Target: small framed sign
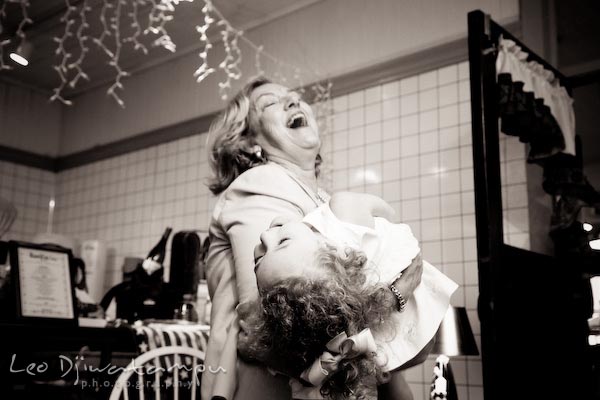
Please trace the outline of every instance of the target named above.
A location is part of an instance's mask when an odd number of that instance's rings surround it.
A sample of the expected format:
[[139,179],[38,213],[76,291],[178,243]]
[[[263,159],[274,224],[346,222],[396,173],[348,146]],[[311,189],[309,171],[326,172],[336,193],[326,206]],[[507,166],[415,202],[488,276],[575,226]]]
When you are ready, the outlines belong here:
[[70,250],[62,247],[51,245],[42,245],[22,242],[10,241],[9,248],[12,282],[15,290],[17,319],[21,321],[34,322],[44,322],[54,324],[77,324],[76,306],[73,279],[71,272],[72,254]]

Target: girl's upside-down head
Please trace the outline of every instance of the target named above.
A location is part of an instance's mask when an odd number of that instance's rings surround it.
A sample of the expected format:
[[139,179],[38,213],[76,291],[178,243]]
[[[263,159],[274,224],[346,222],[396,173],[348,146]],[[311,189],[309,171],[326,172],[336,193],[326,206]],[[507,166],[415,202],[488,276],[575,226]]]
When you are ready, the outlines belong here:
[[[326,349],[326,343],[343,331],[349,336],[354,335],[366,328],[378,329],[395,309],[395,298],[386,285],[366,285],[365,265],[367,260],[363,252],[351,249],[341,252],[333,246],[326,245],[319,252],[317,261],[326,273],[315,277],[295,276],[280,281],[262,290],[260,300],[239,310],[245,332],[241,335],[238,347],[242,356],[263,362],[275,370],[296,378],[316,360]],[[329,375],[322,386],[321,393],[333,399],[358,399],[377,398],[376,384],[385,382],[386,375],[377,363],[374,354],[367,354],[350,359],[341,360],[337,371]]]

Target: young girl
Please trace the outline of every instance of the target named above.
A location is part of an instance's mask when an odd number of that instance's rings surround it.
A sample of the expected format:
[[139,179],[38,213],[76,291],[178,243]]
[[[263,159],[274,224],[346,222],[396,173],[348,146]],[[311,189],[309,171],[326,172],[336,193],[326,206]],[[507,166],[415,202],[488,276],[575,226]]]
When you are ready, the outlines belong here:
[[238,346],[243,356],[264,362],[274,370],[299,379],[291,381],[294,398],[309,398],[358,399],[377,398],[377,385],[387,383],[379,388],[381,397],[392,399],[403,399],[412,397],[399,371],[423,361],[429,352],[434,336],[449,305],[450,296],[458,286],[429,263],[424,262],[421,281],[410,298],[404,298],[393,284],[420,253],[418,243],[407,225],[390,223],[387,219],[394,215],[391,207],[380,198],[368,194],[340,193],[333,195],[329,203],[306,215],[302,221],[285,222],[277,218],[261,236],[261,244],[255,249],[256,275],[261,295],[260,304],[248,305],[239,309],[243,331]]

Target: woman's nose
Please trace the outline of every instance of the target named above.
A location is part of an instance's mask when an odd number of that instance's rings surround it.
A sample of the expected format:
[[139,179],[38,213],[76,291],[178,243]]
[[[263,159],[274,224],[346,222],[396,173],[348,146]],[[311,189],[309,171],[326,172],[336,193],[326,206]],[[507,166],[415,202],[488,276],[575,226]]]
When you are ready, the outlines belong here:
[[285,109],[288,110],[293,107],[299,107],[300,100],[297,96],[293,95],[292,96],[288,96],[288,98],[286,102],[286,106]]

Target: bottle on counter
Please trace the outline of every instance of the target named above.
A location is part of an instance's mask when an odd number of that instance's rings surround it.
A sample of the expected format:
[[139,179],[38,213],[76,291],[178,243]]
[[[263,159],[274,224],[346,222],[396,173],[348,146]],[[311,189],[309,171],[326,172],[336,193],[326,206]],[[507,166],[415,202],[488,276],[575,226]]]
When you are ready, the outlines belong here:
[[177,300],[172,285],[164,281],[164,271],[163,262],[165,258],[167,241],[172,229],[167,227],[160,240],[150,251],[145,259],[130,273],[130,278],[113,287],[104,297],[101,304],[105,311],[113,298],[116,302],[116,317],[132,323],[137,320],[156,319],[173,319],[173,311],[177,306]]
[[174,319],[183,321],[192,322],[198,322],[199,318],[198,309],[197,311],[196,307],[193,294],[183,294],[183,300],[175,311]]
[[146,258],[143,262],[142,266],[149,276],[153,274],[153,273],[161,268],[165,258],[167,241],[172,231],[172,227],[167,227],[158,243],[151,249]]
[[208,324],[210,320],[210,314],[211,302],[208,289],[207,283],[205,279],[201,279],[198,284],[196,298],[197,310],[198,318],[198,322],[202,324]]

